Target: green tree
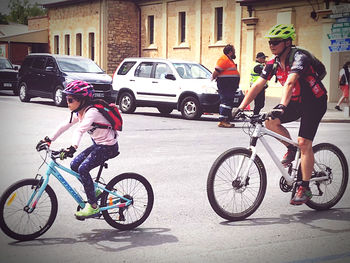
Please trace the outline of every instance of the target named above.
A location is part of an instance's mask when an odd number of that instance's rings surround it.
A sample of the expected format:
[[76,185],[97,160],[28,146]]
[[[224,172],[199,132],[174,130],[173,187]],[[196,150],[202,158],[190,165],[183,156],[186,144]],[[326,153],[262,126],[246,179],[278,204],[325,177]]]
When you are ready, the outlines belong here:
[[39,16],[45,15],[47,12],[46,10],[40,7],[38,3],[31,5],[28,0],[10,0],[8,7],[9,7],[10,11],[8,18],[9,23],[10,22],[14,22],[22,24],[28,24],[28,17]]
[[7,18],[8,17],[0,12],[0,24],[8,24]]

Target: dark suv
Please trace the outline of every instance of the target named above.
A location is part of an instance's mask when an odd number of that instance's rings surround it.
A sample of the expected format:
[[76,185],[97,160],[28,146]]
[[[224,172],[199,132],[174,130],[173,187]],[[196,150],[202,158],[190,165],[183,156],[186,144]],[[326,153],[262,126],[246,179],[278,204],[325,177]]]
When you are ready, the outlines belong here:
[[75,56],[44,54],[35,53],[37,54],[31,54],[26,57],[19,71],[19,79],[18,84],[19,97],[22,102],[28,102],[31,98],[35,97],[50,98],[54,100],[55,105],[60,106],[65,106],[66,104],[65,96],[62,92],[66,85],[73,80],[83,80],[93,85],[96,98],[102,98],[109,102],[113,101],[112,94],[112,78],[108,75],[94,62],[87,58]]
[[18,83],[17,78],[18,72],[18,68],[17,66],[13,66],[10,61],[6,58],[4,58],[0,57],[0,90],[13,90],[14,94],[17,95],[17,85]]

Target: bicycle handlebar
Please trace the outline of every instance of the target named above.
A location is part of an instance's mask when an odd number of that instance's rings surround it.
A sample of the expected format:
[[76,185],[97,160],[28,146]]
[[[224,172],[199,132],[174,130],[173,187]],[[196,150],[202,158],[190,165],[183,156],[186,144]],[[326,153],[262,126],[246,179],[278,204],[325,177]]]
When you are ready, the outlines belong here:
[[37,146],[36,150],[39,152],[44,150],[49,154],[51,158],[55,160],[55,159],[60,158],[60,155],[61,153],[64,149],[59,150],[61,151],[51,150],[48,144],[46,143],[41,144],[38,148]]
[[267,113],[260,114],[256,115],[248,115],[243,111],[239,113],[238,113],[236,118],[238,119],[247,120],[252,124],[260,123],[261,124],[266,120],[272,117],[271,114]]

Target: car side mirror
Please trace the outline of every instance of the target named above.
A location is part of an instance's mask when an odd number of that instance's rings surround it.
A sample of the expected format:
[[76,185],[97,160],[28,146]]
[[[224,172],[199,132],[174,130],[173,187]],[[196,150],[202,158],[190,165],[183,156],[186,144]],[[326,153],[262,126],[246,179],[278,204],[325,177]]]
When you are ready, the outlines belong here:
[[49,66],[45,68],[45,71],[49,72],[53,72],[54,71],[54,67],[50,66]]
[[175,76],[172,74],[166,74],[165,77],[165,79],[174,80],[176,80]]
[[14,70],[18,70],[19,69],[18,66],[14,66]]

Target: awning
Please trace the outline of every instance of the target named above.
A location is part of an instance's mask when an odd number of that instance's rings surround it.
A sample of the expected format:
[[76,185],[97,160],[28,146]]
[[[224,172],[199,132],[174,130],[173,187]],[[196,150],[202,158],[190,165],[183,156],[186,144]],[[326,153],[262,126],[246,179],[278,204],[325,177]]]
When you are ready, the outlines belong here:
[[0,42],[10,42],[29,43],[48,43],[48,29],[44,29],[42,30],[28,31],[28,32],[16,34],[8,35],[4,36],[0,36]]

